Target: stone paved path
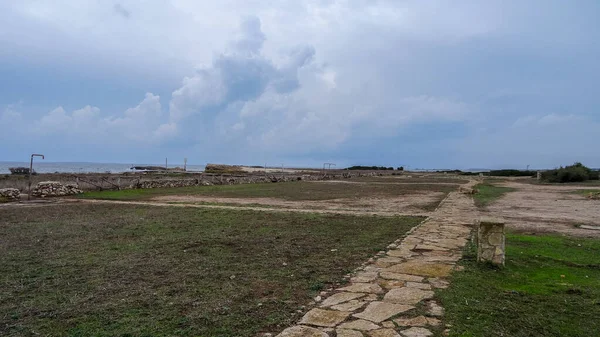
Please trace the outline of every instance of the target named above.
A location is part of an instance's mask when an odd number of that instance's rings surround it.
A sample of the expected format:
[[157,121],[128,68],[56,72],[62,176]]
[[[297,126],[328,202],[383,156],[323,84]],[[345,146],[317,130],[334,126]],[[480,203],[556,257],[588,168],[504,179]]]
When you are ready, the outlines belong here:
[[[477,211],[471,196],[458,192],[451,192],[430,217],[414,229],[404,238],[390,245],[387,252],[381,252],[364,266],[352,277],[347,285],[328,294],[322,293],[324,298],[317,297],[318,302],[315,308],[306,313],[297,325],[284,330],[278,337],[420,337],[432,336],[431,328],[440,326],[444,310],[434,299],[433,288],[446,288],[448,284],[447,277],[457,268],[456,263],[462,256],[462,251],[469,238],[477,217]],[[427,313],[419,316],[416,312],[416,306],[423,306]],[[467,190],[477,182],[473,181],[460,189]]]

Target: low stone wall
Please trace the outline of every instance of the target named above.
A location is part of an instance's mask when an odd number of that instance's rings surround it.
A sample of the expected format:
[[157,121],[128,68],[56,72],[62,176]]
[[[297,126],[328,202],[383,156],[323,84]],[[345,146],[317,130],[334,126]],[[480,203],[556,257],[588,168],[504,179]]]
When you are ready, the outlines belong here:
[[14,188],[3,188],[5,189],[0,189],[0,199],[4,199],[8,201],[15,201],[20,200],[20,192],[18,189]]
[[371,172],[367,173],[358,173],[354,174],[348,173],[344,173],[332,175],[318,175],[314,174],[296,175],[291,174],[281,175],[225,175],[204,175],[200,178],[188,179],[190,178],[176,179],[142,180],[141,178],[130,185],[126,188],[133,189],[166,188],[173,187],[205,186],[218,185],[252,184],[253,183],[270,183],[300,181],[312,181],[342,179],[348,179],[353,177],[380,176],[385,174]]
[[59,182],[48,181],[38,183],[32,191],[31,195],[38,197],[42,197],[63,196],[79,194],[84,193],[75,185],[70,184],[64,185]]
[[[44,174],[32,177],[34,181],[44,176],[48,181],[39,181],[30,195],[40,197],[67,196],[82,193],[86,191],[161,188],[200,186],[246,184],[255,183],[272,183],[296,181],[319,181],[347,179],[361,177],[370,177],[391,175],[395,172],[386,171],[372,172],[343,171],[339,170],[335,172],[329,171],[325,174],[304,172],[298,173],[256,174],[212,174],[208,173],[184,174],[175,177],[165,174],[95,174]],[[12,176],[11,179],[2,181],[4,186],[27,193],[28,187],[28,179],[16,179]]]

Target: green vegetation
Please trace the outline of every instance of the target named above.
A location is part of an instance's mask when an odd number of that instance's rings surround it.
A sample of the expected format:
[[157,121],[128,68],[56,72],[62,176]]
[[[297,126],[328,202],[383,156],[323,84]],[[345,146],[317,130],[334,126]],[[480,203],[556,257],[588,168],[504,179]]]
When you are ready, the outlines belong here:
[[447,193],[455,189],[452,185],[418,184],[362,184],[327,182],[302,182],[250,184],[188,187],[175,188],[141,189],[114,191],[86,192],[79,198],[86,198],[112,200],[142,200],[163,195],[198,195],[231,198],[276,198],[293,201],[302,200],[328,200],[346,198],[363,198],[381,196],[385,197],[403,195],[424,191],[442,192]]
[[394,170],[394,168],[393,167],[375,166],[352,166],[345,169],[348,170]]
[[356,217],[352,216],[261,212],[122,205],[89,205],[82,204],[0,209],[0,263],[2,267],[0,297],[0,335],[28,335],[32,334],[60,336],[255,336],[260,332],[277,332],[296,321],[302,315],[296,312],[323,288],[339,282],[343,276],[422,220],[417,217]]
[[570,166],[562,167],[552,170],[542,172],[542,180],[546,182],[555,183],[582,182],[590,180],[598,180],[600,177],[600,172],[592,170],[589,168],[578,162]]
[[600,189],[581,189],[583,190],[579,190],[573,191],[573,193],[578,194],[585,196],[587,196],[591,194],[595,194],[600,193]]
[[462,272],[453,274],[450,288],[437,292],[446,310],[446,323],[451,324],[451,336],[509,336],[514,337],[537,336],[595,336],[600,330],[600,277],[600,240],[572,238],[553,236],[529,236],[508,234],[507,239],[507,260],[505,268],[496,268],[489,265],[476,263],[475,247],[468,247],[466,256],[461,263],[466,269]]
[[503,170],[491,170],[484,175],[491,176],[514,177],[534,177],[536,174],[536,172],[527,170],[505,169],[501,169]]
[[484,207],[488,205],[502,196],[506,193],[511,192],[515,190],[514,188],[496,186],[488,183],[484,183],[474,186],[477,192],[474,197],[475,204],[479,207]]

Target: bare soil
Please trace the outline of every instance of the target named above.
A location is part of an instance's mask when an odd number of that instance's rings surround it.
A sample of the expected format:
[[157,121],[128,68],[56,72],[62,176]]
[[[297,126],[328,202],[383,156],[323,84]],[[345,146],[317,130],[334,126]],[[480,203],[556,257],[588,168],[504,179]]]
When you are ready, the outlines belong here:
[[315,200],[301,200],[293,201],[276,198],[232,198],[216,197],[197,195],[170,195],[154,197],[151,201],[164,202],[191,203],[207,203],[245,205],[260,205],[293,209],[337,211],[347,211],[351,210],[357,213],[372,213],[411,214],[420,215],[428,213],[428,206],[439,203],[445,194],[441,192],[422,192],[408,195],[402,195],[395,197],[375,197],[352,199],[338,199],[314,201]]
[[600,200],[590,200],[581,194],[573,193],[579,190],[589,189],[589,186],[566,185],[542,185],[526,183],[522,183],[516,180],[495,183],[495,185],[516,188],[514,192],[508,193],[487,207],[483,212],[496,217],[501,217],[505,219],[508,227],[519,232],[532,233],[555,233],[583,237],[600,237],[600,214]]

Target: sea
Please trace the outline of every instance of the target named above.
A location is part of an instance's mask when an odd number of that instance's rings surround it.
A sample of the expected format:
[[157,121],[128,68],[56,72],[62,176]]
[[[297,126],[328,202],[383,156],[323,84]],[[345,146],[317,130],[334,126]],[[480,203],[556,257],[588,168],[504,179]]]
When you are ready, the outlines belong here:
[[[33,168],[35,172],[40,173],[115,173],[132,172],[132,166],[164,166],[164,163],[160,164],[144,164],[102,163],[80,162],[46,162],[38,158],[34,158]],[[0,174],[10,174],[9,167],[29,167],[30,162],[0,162]],[[187,164],[187,171],[198,172],[204,171],[206,165],[193,165]],[[171,168],[178,167],[183,167],[183,164],[174,164],[176,163],[167,165]]]

